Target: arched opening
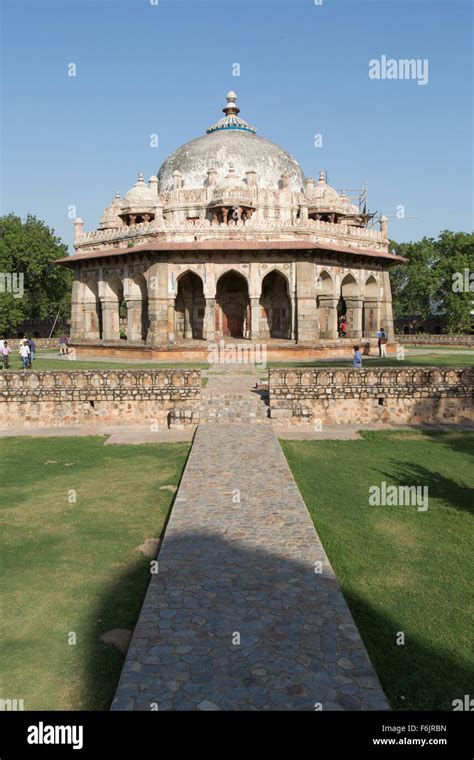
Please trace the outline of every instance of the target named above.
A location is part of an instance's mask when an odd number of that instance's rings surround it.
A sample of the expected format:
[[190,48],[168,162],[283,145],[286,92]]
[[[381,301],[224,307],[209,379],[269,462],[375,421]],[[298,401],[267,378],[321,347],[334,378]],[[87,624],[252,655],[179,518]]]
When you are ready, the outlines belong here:
[[117,341],[121,338],[126,338],[127,315],[127,308],[124,300],[122,279],[116,274],[111,274],[106,282],[105,291],[105,296],[102,302],[103,336],[104,340],[111,341]]
[[216,332],[219,336],[237,338],[248,337],[250,330],[250,306],[247,280],[241,275],[233,270],[221,276],[217,284],[215,318],[215,324]]
[[193,272],[189,271],[179,277],[177,295],[175,305],[175,333],[178,338],[197,339],[203,339],[203,327],[205,311],[205,302],[203,290],[203,284],[201,278]]
[[127,333],[127,341],[136,342],[146,341],[149,324],[148,309],[148,292],[146,279],[142,273],[136,273],[129,282],[129,290],[126,298],[127,314],[126,313],[127,321],[126,327]]
[[262,282],[262,287],[260,303],[265,321],[264,325],[260,327],[260,337],[281,338],[287,339],[290,337],[291,323],[291,310],[287,280],[280,272],[273,270],[265,276]]
[[95,277],[90,277],[85,283],[84,287],[83,302],[84,328],[84,335],[86,340],[99,340],[103,338],[102,313],[98,293],[98,285]]
[[363,330],[364,337],[370,337],[375,335],[380,327],[378,323],[380,320],[380,307],[379,286],[374,276],[370,275],[365,284],[365,289],[363,305],[363,314],[362,318]]
[[362,333],[362,303],[359,286],[356,280],[352,274],[348,273],[344,278],[341,285],[341,294],[338,305],[339,326],[344,319],[346,326],[345,336],[352,338],[360,338]]
[[317,302],[319,330],[319,336],[322,338],[334,338],[338,335],[339,317],[337,307],[337,299],[335,293],[335,287],[333,279],[327,271],[323,270],[320,274],[316,284]]

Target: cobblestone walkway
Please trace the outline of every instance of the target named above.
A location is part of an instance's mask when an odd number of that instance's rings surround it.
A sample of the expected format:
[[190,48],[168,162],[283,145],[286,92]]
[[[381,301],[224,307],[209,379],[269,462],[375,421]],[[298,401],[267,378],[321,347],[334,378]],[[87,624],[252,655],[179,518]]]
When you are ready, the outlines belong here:
[[200,424],[167,527],[159,558],[159,572],[152,577],[112,706],[112,710],[347,710],[388,709],[388,704],[271,425]]

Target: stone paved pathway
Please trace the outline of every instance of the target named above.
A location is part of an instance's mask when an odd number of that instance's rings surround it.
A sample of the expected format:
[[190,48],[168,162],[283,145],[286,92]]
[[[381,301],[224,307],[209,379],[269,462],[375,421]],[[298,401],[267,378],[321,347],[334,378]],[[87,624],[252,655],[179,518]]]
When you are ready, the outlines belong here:
[[271,425],[221,424],[200,424],[179,488],[159,556],[159,572],[152,577],[113,703],[112,710],[310,710],[345,710],[388,709],[388,704]]

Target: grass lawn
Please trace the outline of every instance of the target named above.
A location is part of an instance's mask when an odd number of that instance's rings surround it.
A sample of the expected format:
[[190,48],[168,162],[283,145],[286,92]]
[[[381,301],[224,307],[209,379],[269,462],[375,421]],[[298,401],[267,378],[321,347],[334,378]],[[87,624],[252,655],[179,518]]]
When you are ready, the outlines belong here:
[[[453,367],[474,366],[474,351],[467,353],[439,355],[435,353],[412,356],[405,354],[405,360],[399,360],[395,357],[380,358],[378,357],[371,358],[363,356],[363,368],[390,366],[402,368],[405,366],[412,367],[422,367],[426,366],[445,367]],[[288,361],[276,362],[268,362],[268,368],[287,368],[292,367],[299,368],[310,367],[314,368],[321,367],[352,367],[352,359],[335,359],[327,361],[315,361],[293,362]]]
[[420,344],[408,343],[404,344],[404,348],[408,350],[416,350],[418,349],[442,351],[447,350],[454,351],[468,351],[472,350],[467,343],[463,346],[464,345],[457,345],[432,344]]
[[[393,709],[452,710],[452,701],[472,692],[474,669],[472,642],[474,555],[473,507],[474,499],[474,434],[408,431],[364,432],[361,441],[281,441],[282,446],[390,702]],[[429,486],[429,508],[424,513],[415,506],[369,506],[369,487],[382,482],[389,484]],[[405,645],[396,645],[397,632],[405,632]]]
[[[204,362],[171,362],[167,363],[163,362],[113,361],[98,361],[74,360],[45,357],[36,355],[33,364],[34,371],[58,370],[62,371],[81,370],[102,370],[155,369],[208,369],[210,365]],[[16,371],[21,370],[21,361],[17,351],[12,351],[10,358],[10,369]]]
[[[2,574],[2,663],[1,698],[24,699],[26,710],[74,710],[108,709],[116,687],[124,656],[115,646],[99,641],[102,634],[113,629],[134,629],[148,583],[150,559],[137,549],[147,538],[160,538],[174,494],[170,489],[160,490],[160,486],[177,485],[187,456],[188,443],[105,446],[103,437],[53,438],[12,438],[0,440],[1,474],[2,485],[0,496],[3,518],[0,546]],[[76,489],[77,502],[68,503],[70,489]],[[77,643],[71,646],[67,640],[70,632],[76,633]]]

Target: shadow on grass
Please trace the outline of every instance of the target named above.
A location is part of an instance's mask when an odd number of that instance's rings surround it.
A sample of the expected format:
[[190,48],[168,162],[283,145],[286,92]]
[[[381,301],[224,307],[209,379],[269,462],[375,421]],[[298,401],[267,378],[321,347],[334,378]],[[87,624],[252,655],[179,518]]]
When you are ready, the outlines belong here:
[[437,498],[457,510],[464,511],[474,514],[474,493],[473,489],[455,480],[426,467],[406,461],[391,460],[390,464],[393,469],[387,472],[378,470],[382,476],[386,478],[387,483],[404,487],[411,486],[428,487],[428,498]]
[[[316,575],[311,562],[295,562],[261,548],[251,549],[235,541],[224,540],[221,535],[195,531],[168,538],[160,557],[160,575],[152,576],[143,612],[130,647],[128,665],[122,686],[141,687],[138,709],[147,710],[154,700],[165,710],[171,708],[164,685],[182,670],[183,662],[168,646],[192,644],[186,662],[197,684],[194,703],[182,686],[174,696],[174,710],[194,709],[200,700],[208,699],[226,710],[261,708],[270,701],[273,709],[314,710],[314,703],[320,701],[330,709],[360,709],[347,676],[363,678],[373,673],[363,653],[354,656],[354,633],[348,608],[335,593],[333,576]],[[393,709],[452,710],[452,701],[470,692],[474,671],[457,660],[454,651],[442,651],[442,629],[436,646],[414,631],[406,631],[406,646],[395,645],[400,623],[362,597],[357,590],[347,588],[344,593]],[[109,709],[125,657],[111,646],[100,642],[100,635],[113,628],[132,628],[137,620],[149,577],[149,561],[140,559],[133,567],[117,575],[91,615],[81,709]],[[148,664],[141,670],[133,665],[143,663],[143,645],[149,636],[154,655],[163,647],[160,664]],[[159,617],[159,611],[171,604],[180,620],[173,631],[168,620]],[[364,709],[381,709],[372,689],[364,689]],[[339,657],[349,657],[355,665],[345,672],[335,663]],[[232,631],[241,631],[241,647],[230,647]],[[335,674],[341,676],[337,695],[333,690]],[[168,595],[174,589],[181,589],[176,598]],[[207,619],[205,626],[195,618]]]

